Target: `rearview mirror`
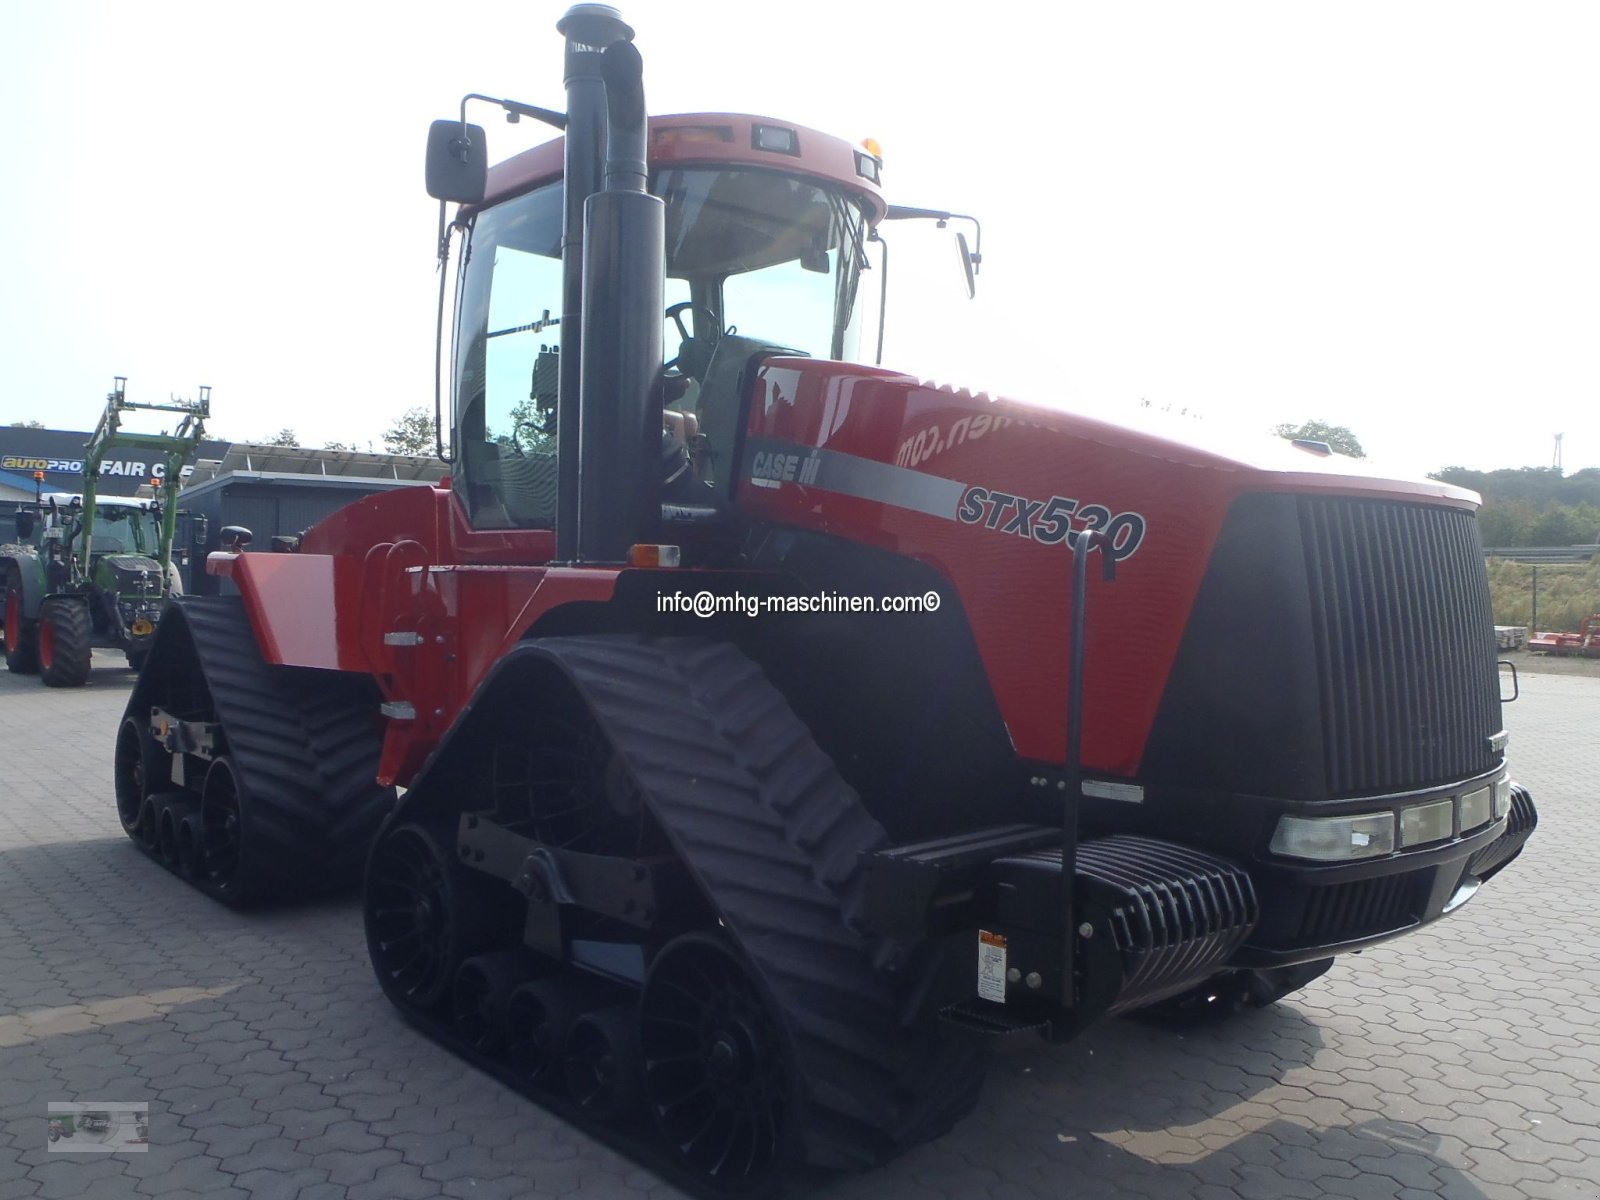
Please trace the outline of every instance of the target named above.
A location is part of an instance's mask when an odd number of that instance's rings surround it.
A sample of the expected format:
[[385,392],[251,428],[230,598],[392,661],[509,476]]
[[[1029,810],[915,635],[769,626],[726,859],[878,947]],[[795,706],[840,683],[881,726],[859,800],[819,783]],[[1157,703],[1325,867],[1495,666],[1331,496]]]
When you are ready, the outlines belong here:
[[435,199],[465,204],[480,203],[485,197],[487,174],[487,152],[485,132],[482,127],[455,120],[440,120],[432,123],[429,131],[426,162],[426,190]]
[[17,536],[19,541],[25,542],[30,540],[36,527],[36,515],[30,510],[19,508],[15,515]]
[[975,276],[973,256],[967,240],[963,231],[957,231],[955,235],[956,244],[959,252],[967,296],[970,300],[975,297]]

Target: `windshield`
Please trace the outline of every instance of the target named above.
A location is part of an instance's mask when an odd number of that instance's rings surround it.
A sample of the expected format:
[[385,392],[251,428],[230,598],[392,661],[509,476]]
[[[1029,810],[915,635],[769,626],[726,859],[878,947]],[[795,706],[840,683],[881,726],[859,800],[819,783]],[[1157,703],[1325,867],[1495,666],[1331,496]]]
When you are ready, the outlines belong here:
[[96,555],[114,553],[135,553],[155,556],[159,546],[159,526],[152,511],[121,506],[97,506],[92,534],[92,553]]
[[[817,182],[767,169],[698,169],[662,170],[651,187],[666,203],[667,308],[678,308],[675,321],[663,314],[665,355],[686,376],[686,386],[668,402],[688,414],[713,403],[715,350],[727,333],[726,345],[827,358],[854,358],[859,330],[855,302],[865,233],[862,209],[842,192]],[[554,431],[561,299],[562,187],[558,183],[513,199],[476,215],[465,254],[458,309],[456,392],[460,487],[477,528],[554,528],[556,486]],[[706,464],[731,455],[731,424],[710,420],[730,443],[701,456]],[[737,404],[737,397],[722,397],[723,410]]]

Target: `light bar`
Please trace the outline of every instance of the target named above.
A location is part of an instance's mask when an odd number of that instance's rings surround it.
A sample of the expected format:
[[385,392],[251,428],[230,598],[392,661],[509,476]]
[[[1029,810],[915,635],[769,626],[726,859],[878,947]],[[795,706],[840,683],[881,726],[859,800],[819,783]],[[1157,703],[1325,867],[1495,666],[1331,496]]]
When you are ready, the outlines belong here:
[[1333,817],[1282,816],[1268,848],[1274,853],[1302,859],[1330,862],[1352,861],[1467,836],[1503,818],[1510,812],[1511,781],[1506,774],[1467,793],[1399,807],[1397,811]]

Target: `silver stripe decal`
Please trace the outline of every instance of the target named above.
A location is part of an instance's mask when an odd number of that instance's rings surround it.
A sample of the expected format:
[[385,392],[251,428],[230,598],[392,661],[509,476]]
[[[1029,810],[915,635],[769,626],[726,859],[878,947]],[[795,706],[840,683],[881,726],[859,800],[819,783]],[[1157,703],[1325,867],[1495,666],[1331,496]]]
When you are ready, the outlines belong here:
[[[786,481],[871,501],[884,503],[954,521],[967,485],[961,482],[849,454],[768,439],[752,439],[747,442],[744,478],[754,486],[775,487]],[[758,459],[764,454],[769,465],[766,473],[757,471]]]

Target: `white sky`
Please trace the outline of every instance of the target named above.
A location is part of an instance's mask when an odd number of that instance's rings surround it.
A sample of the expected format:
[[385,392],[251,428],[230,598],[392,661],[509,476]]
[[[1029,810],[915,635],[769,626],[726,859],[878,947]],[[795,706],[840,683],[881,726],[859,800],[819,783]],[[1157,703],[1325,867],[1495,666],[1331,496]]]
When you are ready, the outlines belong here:
[[[1600,69],[1600,5],[1385,2],[892,4],[634,0],[623,13],[637,27],[652,111],[753,111],[884,145],[890,200],[979,214],[986,234],[978,300],[967,303],[942,252],[938,285],[893,288],[887,362],[929,377],[1120,419],[1139,405],[1201,414],[1210,432],[1319,417],[1352,427],[1371,453],[1415,468],[1550,465],[1553,433],[1564,432],[1566,469],[1600,465]],[[212,385],[215,433],[242,440],[293,426],[305,443],[374,441],[402,409],[432,402],[435,207],[421,189],[427,121],[451,115],[467,90],[561,108],[559,4],[384,5],[285,0],[266,6],[148,2],[7,5],[0,88],[8,129],[0,217],[9,236],[0,302],[0,419],[90,428],[115,373],[130,376],[130,397],[154,400]],[[529,123],[489,126],[495,160],[547,135]]]

